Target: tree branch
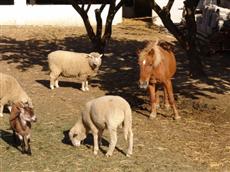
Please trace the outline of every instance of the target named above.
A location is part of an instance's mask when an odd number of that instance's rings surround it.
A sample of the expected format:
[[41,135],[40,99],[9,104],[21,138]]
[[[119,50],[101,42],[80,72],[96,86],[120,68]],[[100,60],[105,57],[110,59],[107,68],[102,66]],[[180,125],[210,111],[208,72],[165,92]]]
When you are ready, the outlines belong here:
[[166,6],[165,5],[165,9],[168,11],[166,12],[170,12],[171,9],[174,3],[174,0],[169,0]]
[[91,6],[91,3],[89,3],[86,10],[84,10],[88,13],[89,10]]

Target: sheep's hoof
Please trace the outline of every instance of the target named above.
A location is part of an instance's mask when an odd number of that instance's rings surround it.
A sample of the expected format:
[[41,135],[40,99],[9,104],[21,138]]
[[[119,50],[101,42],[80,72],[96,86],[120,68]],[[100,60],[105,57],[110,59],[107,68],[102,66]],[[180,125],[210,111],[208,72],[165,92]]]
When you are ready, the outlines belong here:
[[50,89],[53,90],[54,88],[54,86],[52,85],[50,85]]
[[150,120],[151,118],[151,120],[156,118],[157,114],[156,112],[152,112],[149,117]]
[[127,153],[126,155],[127,157],[131,157],[132,154],[131,153]]
[[89,88],[87,87],[86,86],[85,91],[89,91]]
[[3,113],[0,113],[0,117],[3,117]]
[[106,155],[106,157],[108,157],[112,156],[112,153],[107,152]]
[[94,150],[93,154],[94,152],[94,155],[96,155],[98,154],[98,151]]
[[84,93],[86,90],[85,88],[81,88],[81,89]]
[[181,116],[177,115],[173,117],[174,120],[178,120],[181,119]]

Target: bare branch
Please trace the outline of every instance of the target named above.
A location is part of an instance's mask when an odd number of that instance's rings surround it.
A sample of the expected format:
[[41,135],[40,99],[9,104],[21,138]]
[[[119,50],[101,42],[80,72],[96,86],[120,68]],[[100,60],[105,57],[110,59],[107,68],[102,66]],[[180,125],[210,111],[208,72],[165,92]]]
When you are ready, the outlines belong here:
[[165,5],[165,9],[168,11],[166,12],[170,12],[171,9],[174,3],[174,0],[169,0],[166,6]]
[[91,6],[91,3],[89,3],[86,10],[84,10],[88,13],[89,10]]
[[121,0],[115,8],[115,15],[117,11],[121,8],[124,3],[124,0]]
[[103,11],[106,5],[107,4],[102,4],[100,8],[100,13]]

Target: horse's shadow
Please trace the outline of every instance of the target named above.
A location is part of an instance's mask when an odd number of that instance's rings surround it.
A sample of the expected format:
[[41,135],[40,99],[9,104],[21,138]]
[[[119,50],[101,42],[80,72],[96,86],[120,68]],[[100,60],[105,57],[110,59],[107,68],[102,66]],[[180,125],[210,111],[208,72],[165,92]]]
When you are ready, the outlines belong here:
[[[68,81],[59,81],[59,86],[62,87],[71,87],[75,89],[79,89],[79,91],[81,87],[81,83]],[[48,80],[36,80],[36,82],[37,82],[43,86],[49,89],[50,89],[50,81]]]
[[[0,130],[0,138],[4,141],[10,146],[13,147],[19,151],[22,151],[18,148],[20,145],[20,143],[18,139],[17,140],[17,136],[14,140],[14,137],[12,133],[4,130]],[[9,149],[9,147],[6,148]]]
[[[92,134],[88,134],[86,139],[82,142],[84,146],[85,145],[89,150],[93,145],[93,136]],[[72,147],[72,144],[69,137],[69,130],[64,130],[66,131],[63,131],[64,138],[62,139],[62,143],[67,145],[71,145]],[[101,143],[102,141],[102,145],[100,146],[99,147],[100,151],[104,154],[106,154],[107,151],[102,148],[102,146],[110,147],[109,146],[109,142],[103,138],[102,137]],[[126,155],[125,152],[117,147],[115,147],[115,149],[125,155]]]

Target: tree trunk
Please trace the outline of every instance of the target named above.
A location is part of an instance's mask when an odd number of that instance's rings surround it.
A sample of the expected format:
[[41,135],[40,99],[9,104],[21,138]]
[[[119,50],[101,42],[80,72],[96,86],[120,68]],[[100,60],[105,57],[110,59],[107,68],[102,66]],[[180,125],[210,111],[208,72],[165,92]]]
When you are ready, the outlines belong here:
[[105,26],[105,30],[103,36],[102,35],[102,21],[101,14],[106,4],[102,4],[100,8],[95,10],[95,15],[97,23],[96,28],[96,32],[95,34],[92,26],[88,18],[88,13],[91,4],[88,4],[88,8],[86,9],[84,9],[84,1],[80,1],[82,2],[82,7],[79,6],[76,0],[69,0],[76,11],[79,13],[83,20],[87,33],[87,34],[93,45],[94,50],[100,53],[104,53],[105,47],[108,43],[111,37],[112,31],[112,24],[114,17],[117,12],[122,6],[124,2],[124,0],[120,0],[120,1],[116,6],[116,0],[110,0],[110,2],[108,5],[110,6],[109,9],[107,17]]
[[185,17],[186,22],[187,34],[185,34],[179,30],[177,26],[175,25],[171,19],[170,12],[172,6],[174,2],[174,0],[169,0],[167,5],[165,7],[161,8],[155,1],[156,0],[150,0],[150,3],[152,8],[158,15],[161,19],[164,26],[168,29],[170,33],[174,35],[174,36],[178,41],[181,46],[186,52],[188,57],[190,69],[191,76],[195,77],[200,76],[205,76],[205,75],[199,54],[197,51],[196,46],[196,29],[195,14],[195,10],[199,0],[193,0],[195,1],[189,0],[185,0],[184,3],[186,4],[185,7],[186,12]]

